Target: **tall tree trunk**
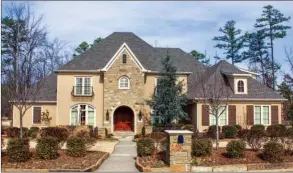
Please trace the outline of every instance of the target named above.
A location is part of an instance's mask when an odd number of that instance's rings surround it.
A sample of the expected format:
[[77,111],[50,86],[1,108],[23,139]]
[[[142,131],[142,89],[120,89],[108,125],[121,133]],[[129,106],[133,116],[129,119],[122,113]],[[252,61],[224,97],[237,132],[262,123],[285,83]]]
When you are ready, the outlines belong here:
[[273,90],[275,90],[275,79],[274,64],[274,58],[273,43],[272,28],[270,25],[270,37],[271,51],[271,60],[272,58],[271,66],[272,70],[273,84]]
[[20,137],[22,140],[23,136],[23,129],[22,126],[23,128],[23,123],[22,119],[23,115],[22,114],[22,110],[18,110],[20,111]]
[[219,116],[217,114],[216,119],[216,149],[220,148],[219,147],[219,128],[218,130],[219,125],[218,124],[218,120]]

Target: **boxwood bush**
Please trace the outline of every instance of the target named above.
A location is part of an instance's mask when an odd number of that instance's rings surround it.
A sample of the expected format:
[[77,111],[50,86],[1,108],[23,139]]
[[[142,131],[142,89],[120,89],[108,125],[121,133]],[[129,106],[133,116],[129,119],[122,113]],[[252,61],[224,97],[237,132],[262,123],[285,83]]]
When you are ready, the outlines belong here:
[[[19,138],[20,136],[20,128],[16,127],[9,127],[7,130],[7,137],[10,138]],[[22,128],[23,130],[23,138],[29,137],[28,136],[28,128],[24,127]]]
[[270,139],[275,141],[279,138],[281,138],[285,137],[285,133],[286,129],[285,125],[279,124],[274,124],[276,125],[272,125],[268,126],[266,130],[268,137],[272,138]]
[[152,155],[155,149],[154,142],[151,138],[142,138],[137,141],[137,152],[138,156],[142,157],[147,156],[148,156]]
[[289,127],[291,128],[286,129],[285,134],[284,146],[286,154],[291,155],[293,155],[293,127]]
[[68,156],[75,157],[82,157],[86,155],[86,145],[84,139],[83,139],[79,137],[72,137],[67,140],[67,149],[66,153]]
[[227,125],[222,127],[222,131],[224,134],[225,138],[236,138],[237,136],[237,128],[234,126]]
[[40,130],[39,127],[31,127],[28,132],[28,136],[34,138],[36,138],[39,131]]
[[56,138],[59,144],[61,144],[66,141],[69,135],[69,133],[67,129],[62,127],[48,127],[41,129],[40,136],[41,138],[46,137],[51,137]]
[[227,155],[228,157],[233,158],[240,158],[244,157],[244,153],[246,144],[245,141],[241,140],[233,140],[229,142],[226,147]]
[[31,155],[30,151],[29,150],[29,141],[28,139],[12,138],[13,139],[9,139],[7,146],[7,152],[8,162],[24,162],[30,159]]
[[192,155],[197,157],[204,156],[208,156],[212,155],[212,141],[209,139],[195,139],[194,141],[193,139],[192,146]]
[[[207,133],[207,135],[209,138],[216,139],[216,125],[211,125],[213,126],[209,126]],[[218,126],[219,136],[220,137],[221,128],[222,127]]]
[[264,160],[266,160],[272,163],[282,162],[283,161],[284,149],[283,145],[279,143],[272,141],[264,145],[264,149],[262,155]]
[[262,125],[253,125],[250,130],[246,138],[248,144],[252,149],[256,151],[260,149],[261,149],[263,142],[264,144],[267,140],[267,136],[265,131],[265,127]]
[[36,151],[38,157],[42,159],[49,160],[56,159],[58,156],[58,144],[59,144],[57,139],[52,137],[44,137],[37,140]]

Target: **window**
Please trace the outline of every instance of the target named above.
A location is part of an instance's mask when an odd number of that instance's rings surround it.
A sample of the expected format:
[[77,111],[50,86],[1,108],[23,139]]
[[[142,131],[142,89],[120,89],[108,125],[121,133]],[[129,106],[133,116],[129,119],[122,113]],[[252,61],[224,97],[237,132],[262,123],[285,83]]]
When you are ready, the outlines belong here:
[[269,125],[270,123],[270,113],[269,109],[270,110],[268,105],[256,105],[258,106],[254,106],[254,124],[258,124]]
[[41,122],[41,107],[33,107],[33,124],[40,124]]
[[241,80],[239,80],[237,84],[238,88],[238,92],[240,93],[244,93],[244,82]]
[[91,95],[92,93],[92,89],[91,85],[92,85],[91,81],[91,77],[76,77],[75,80],[75,91],[74,89],[75,95]]
[[123,64],[126,64],[126,58],[127,58],[126,54],[123,54],[122,61]]
[[[222,106],[219,111],[219,114],[222,114],[219,116],[218,123],[219,121],[219,126],[221,126],[228,125],[228,121],[227,117],[228,117],[227,111],[227,107],[226,106]],[[216,117],[214,115],[210,114],[210,125],[216,125]]]
[[157,95],[159,88],[159,84],[160,78],[155,78],[155,85],[154,94]]
[[130,84],[128,77],[124,76],[120,78],[119,81],[119,89],[128,89],[131,87],[129,86]]
[[80,105],[76,105],[71,108],[70,120],[70,124],[73,125],[90,125],[95,126],[96,123],[94,122],[96,121],[95,108],[93,106],[84,104],[78,104]]

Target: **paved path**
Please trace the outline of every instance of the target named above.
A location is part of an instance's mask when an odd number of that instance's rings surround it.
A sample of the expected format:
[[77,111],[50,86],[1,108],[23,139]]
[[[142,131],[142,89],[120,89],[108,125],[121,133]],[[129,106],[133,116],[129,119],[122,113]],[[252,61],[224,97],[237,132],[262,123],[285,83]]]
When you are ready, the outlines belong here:
[[120,143],[116,145],[114,151],[107,160],[105,160],[103,164],[98,168],[97,172],[138,172],[138,171],[135,166],[135,157],[137,156],[136,149],[136,143],[132,141],[133,137],[130,136],[119,139]]

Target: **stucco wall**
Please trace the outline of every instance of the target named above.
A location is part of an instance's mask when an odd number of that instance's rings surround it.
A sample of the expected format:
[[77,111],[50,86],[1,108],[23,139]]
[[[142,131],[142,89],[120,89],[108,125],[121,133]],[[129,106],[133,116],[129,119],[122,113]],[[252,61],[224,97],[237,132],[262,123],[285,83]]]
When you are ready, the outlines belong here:
[[[229,103],[229,104],[234,105],[236,105],[236,123],[240,125],[244,128],[248,128],[251,127],[247,125],[246,120],[247,122],[246,107],[248,105],[274,105],[278,106],[279,123],[281,123],[281,110],[282,112],[281,102],[277,102],[261,101],[246,101],[234,101]],[[197,121],[195,124],[195,125],[198,129],[201,132],[208,129],[208,126],[202,126],[202,104],[204,103],[194,103],[193,106],[189,106],[192,108],[194,112],[193,116],[195,116],[197,120]]]
[[[78,104],[89,104],[95,107],[96,111],[96,126],[102,126],[103,124],[103,77],[98,73],[59,73],[57,76],[57,122],[55,122],[59,125],[69,125],[70,123],[70,108],[75,105]],[[75,86],[75,77],[91,77],[92,79],[92,84],[93,88],[94,96],[87,97],[77,96],[72,96],[71,93],[73,89],[73,86]]]
[[[53,126],[56,125],[56,104],[47,104],[41,103],[43,104],[36,104],[32,106],[40,106],[42,107],[41,112],[46,112],[47,109],[49,112],[49,116],[52,117],[51,124],[49,124]],[[45,126],[44,125],[38,124],[33,124],[33,120],[32,107],[28,109],[23,117],[23,127],[41,126]],[[20,126],[19,111],[16,106],[13,106],[13,125],[14,127],[18,127]]]

